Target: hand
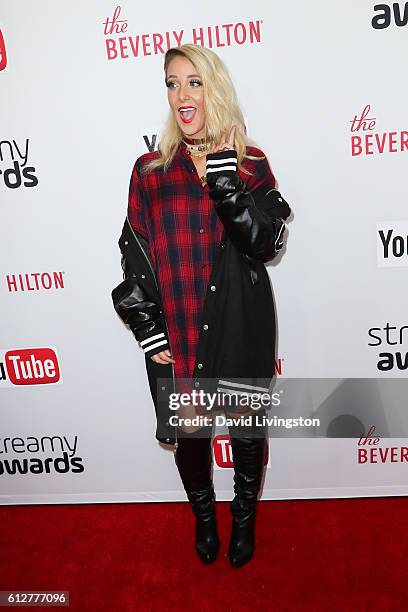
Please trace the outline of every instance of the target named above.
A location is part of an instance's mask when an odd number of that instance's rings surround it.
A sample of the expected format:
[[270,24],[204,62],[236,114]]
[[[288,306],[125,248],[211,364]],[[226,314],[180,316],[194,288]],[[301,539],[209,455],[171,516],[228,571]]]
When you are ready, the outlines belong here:
[[169,349],[165,349],[167,350],[161,351],[161,352],[151,356],[151,358],[154,362],[162,364],[173,363],[175,363],[175,361],[171,356]]
[[214,153],[225,150],[229,150],[234,149],[234,142],[236,127],[233,123],[229,131],[224,137],[219,145],[213,145],[211,148],[210,153]]

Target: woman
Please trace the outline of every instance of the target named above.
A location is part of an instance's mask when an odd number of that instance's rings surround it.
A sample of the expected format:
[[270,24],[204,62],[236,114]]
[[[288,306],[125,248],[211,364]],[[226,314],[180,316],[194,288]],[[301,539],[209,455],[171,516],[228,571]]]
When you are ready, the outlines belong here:
[[[157,418],[157,440],[174,444],[175,461],[196,519],[195,545],[199,557],[205,564],[216,560],[220,544],[217,528],[212,477],[211,417],[192,425],[185,419],[199,415],[209,415],[207,406],[196,406],[193,401],[179,408],[176,426],[169,405],[169,392],[220,391],[235,398],[235,403],[227,403],[227,415],[243,412],[237,399],[267,390],[274,375],[275,353],[275,326],[273,301],[269,278],[264,263],[274,258],[283,245],[282,238],[290,208],[275,188],[275,179],[261,150],[251,144],[245,133],[244,121],[228,71],[218,55],[204,47],[188,44],[166,51],[164,67],[170,112],[157,152],[144,154],[135,161],[130,184],[128,213],[119,243],[122,252],[123,282],[111,292],[115,309],[124,322],[129,325],[145,354],[148,377]],[[230,506],[233,518],[228,557],[233,567],[241,567],[253,557],[256,502],[261,485],[266,451],[266,429],[260,418],[266,410],[257,410],[258,420],[247,407],[244,411],[250,418],[229,427],[234,464],[234,498]],[[225,400],[214,405],[217,410],[225,406]]]

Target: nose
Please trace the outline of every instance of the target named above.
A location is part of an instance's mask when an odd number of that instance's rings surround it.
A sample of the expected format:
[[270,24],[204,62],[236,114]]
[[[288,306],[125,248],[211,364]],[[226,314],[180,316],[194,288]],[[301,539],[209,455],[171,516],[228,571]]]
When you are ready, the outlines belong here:
[[179,97],[181,101],[183,101],[189,98],[188,84],[181,84],[179,90]]

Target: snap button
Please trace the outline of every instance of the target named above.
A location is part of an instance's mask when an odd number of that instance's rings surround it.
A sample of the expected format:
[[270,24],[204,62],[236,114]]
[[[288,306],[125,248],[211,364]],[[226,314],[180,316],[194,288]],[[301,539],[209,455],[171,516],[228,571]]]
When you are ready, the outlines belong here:
[[225,244],[223,244],[225,243],[221,244],[221,248],[224,249],[225,248]]
[[278,201],[281,202],[283,201],[281,197],[278,197]]
[[210,287],[211,291],[215,291],[216,290],[216,286],[213,285]]
[[164,386],[162,386],[161,389],[164,390],[167,388]]
[[124,244],[127,245],[128,245],[128,241],[125,241]]
[[204,364],[200,363],[196,366],[200,369],[202,369],[203,365]]
[[207,330],[209,326],[206,324],[204,324],[203,327],[204,330]]
[[201,227],[199,230],[200,233],[203,233],[204,231],[203,227],[202,229]]
[[144,273],[143,275],[142,273],[141,278],[143,278],[144,280],[145,276]]
[[195,387],[198,387],[200,383],[199,382],[195,382]]

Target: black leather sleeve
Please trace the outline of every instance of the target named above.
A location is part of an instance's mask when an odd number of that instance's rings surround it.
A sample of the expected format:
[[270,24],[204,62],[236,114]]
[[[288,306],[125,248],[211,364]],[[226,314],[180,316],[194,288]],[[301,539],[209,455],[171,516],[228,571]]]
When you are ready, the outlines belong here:
[[215,209],[225,228],[227,235],[238,249],[246,255],[265,263],[273,259],[283,247],[283,238],[286,230],[285,219],[291,214],[291,209],[278,190],[271,185],[265,183],[251,192],[234,167],[235,151],[223,151],[207,155],[207,182],[210,192],[210,196],[215,202]]
[[170,348],[165,328],[165,324],[163,318],[163,314],[158,304],[151,300],[139,281],[137,276],[131,270],[122,254],[122,266],[124,279],[112,292],[112,298],[114,307],[117,313],[124,323],[129,326],[147,357],[151,356],[162,351]]

